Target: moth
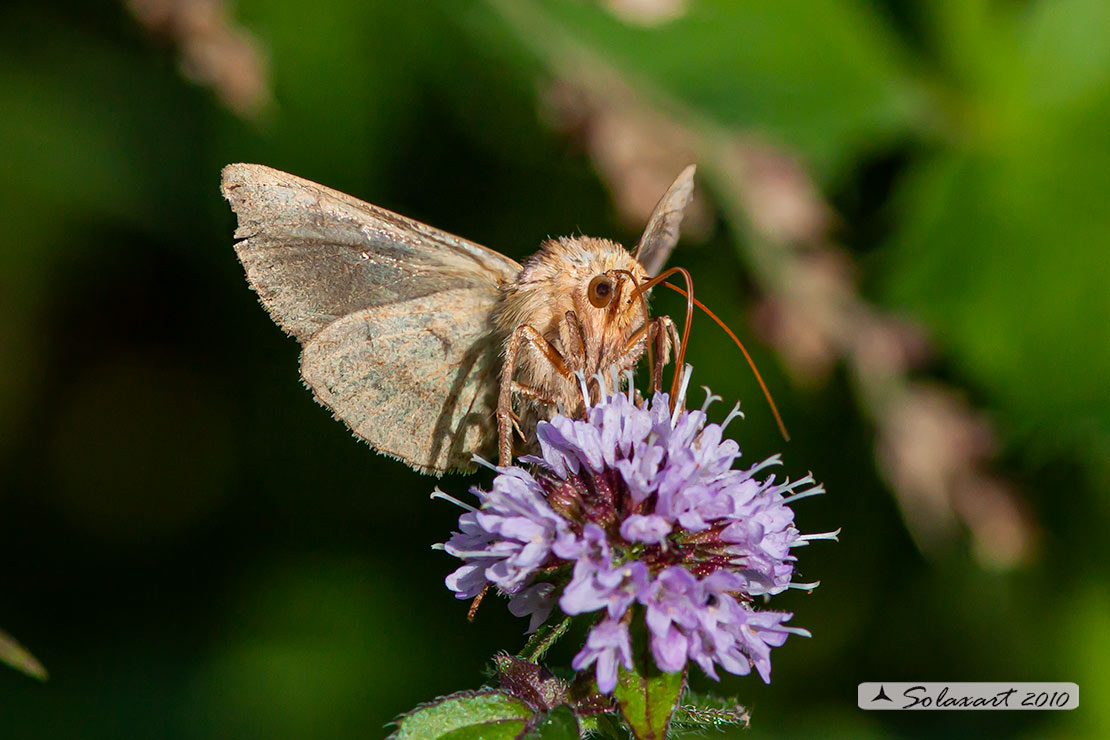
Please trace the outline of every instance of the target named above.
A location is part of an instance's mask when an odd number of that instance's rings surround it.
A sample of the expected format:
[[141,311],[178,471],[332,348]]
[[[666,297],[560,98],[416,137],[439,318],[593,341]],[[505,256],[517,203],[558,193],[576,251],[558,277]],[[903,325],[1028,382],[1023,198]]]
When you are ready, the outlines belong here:
[[401,460],[418,471],[436,475],[471,466],[474,454],[487,454],[495,442],[500,464],[511,462],[514,431],[559,409],[571,414],[582,411],[584,379],[597,384],[634,368],[645,353],[652,357],[652,382],[657,388],[671,349],[684,349],[690,313],[682,339],[670,317],[649,315],[646,291],[677,270],[688,279],[688,309],[693,297],[688,273],[678,267],[657,276],[677,242],[683,211],[692,197],[695,166],[686,167],[659,201],[637,245],[631,251],[611,240],[580,236],[548,240],[523,265],[493,250],[291,174],[257,164],[229,164],[222,172],[222,191],[238,218],[235,248],[249,282],[276,323],[301,343],[300,375],[319,401],[378,451]]

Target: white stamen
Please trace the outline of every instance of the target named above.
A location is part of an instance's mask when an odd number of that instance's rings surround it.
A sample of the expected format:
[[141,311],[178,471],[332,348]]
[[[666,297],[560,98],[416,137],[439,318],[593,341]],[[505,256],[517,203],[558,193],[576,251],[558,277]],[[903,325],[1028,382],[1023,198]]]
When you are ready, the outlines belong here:
[[437,486],[429,497],[433,500],[438,499],[445,500],[471,512],[477,512],[476,508],[463,502],[456,498],[440,490]]
[[442,551],[445,550],[445,543],[436,543],[430,546],[432,550],[438,550]]
[[629,402],[633,404],[635,403],[634,394],[634,376],[632,370],[626,370],[624,374],[627,382],[627,394]]
[[603,402],[606,400],[608,393],[605,381],[600,371],[591,376],[598,382],[599,390],[599,402]]
[[817,485],[802,492],[795,493],[785,498],[782,503],[787,504],[800,499],[818,495],[822,495],[826,492],[823,485]]
[[820,585],[820,580],[808,583],[789,583],[788,588],[807,591],[811,592]]
[[743,419],[744,415],[740,408],[740,403],[738,400],[730,413],[729,413],[721,424],[722,431],[724,431],[733,420],[737,418]]
[[468,558],[475,559],[488,559],[493,558],[500,559],[498,556],[491,554],[491,552],[484,550],[471,551],[469,550],[457,550],[449,554],[451,554],[457,558],[464,559]]
[[841,531],[840,527],[836,530],[827,532],[802,535],[797,539],[808,542],[818,540],[823,540],[838,541],[838,536]]
[[765,468],[775,465],[781,465],[782,463],[780,454],[776,453],[765,460],[755,465],[746,472],[751,476]]
[[792,482],[788,479],[780,486],[785,490],[793,491],[795,489],[803,485],[816,482],[811,472],[804,477]]
[[780,624],[777,628],[778,630],[787,632],[796,635],[809,638],[812,637],[812,633],[808,630],[803,628],[784,625]]
[[692,365],[686,364],[683,369],[683,373],[681,377],[679,389],[675,401],[674,410],[671,420],[672,427],[676,425],[679,417],[685,406],[685,401],[688,388],[692,374]]
[[500,472],[499,468],[479,455],[475,454],[476,455],[472,455],[472,462],[478,464],[496,472]]
[[701,386],[706,394],[706,399],[701,408],[701,413],[706,413],[710,405],[715,402],[723,400],[723,398],[712,393],[708,386]]
[[579,389],[583,400],[584,408],[589,411],[590,408],[590,402],[587,382],[584,374],[580,371],[576,371],[575,376],[579,383]]

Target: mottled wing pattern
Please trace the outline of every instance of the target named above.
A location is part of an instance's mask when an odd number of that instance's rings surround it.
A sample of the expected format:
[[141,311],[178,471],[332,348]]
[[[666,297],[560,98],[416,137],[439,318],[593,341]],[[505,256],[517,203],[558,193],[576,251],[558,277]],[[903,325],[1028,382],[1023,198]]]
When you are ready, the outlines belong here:
[[679,231],[685,208],[693,197],[695,165],[690,165],[682,171],[656,206],[642,235],[634,251],[634,255],[645,269],[648,275],[654,276],[659,274],[678,241]]
[[379,451],[398,457],[419,471],[437,474],[469,465],[471,454],[495,438],[494,415],[499,344],[492,319],[502,282],[513,279],[521,268],[513,260],[473,243],[303,179],[261,165],[233,164],[223,170],[223,191],[239,218],[236,249],[249,281],[276,322],[303,344],[301,374],[321,402]]
[[472,455],[480,450],[492,455],[490,445],[496,437],[494,416],[500,345],[493,326],[476,319],[493,315],[497,294],[460,288],[355,312],[329,324],[305,345],[301,360],[301,375],[320,400],[348,424],[355,433],[377,449],[397,457],[421,472],[436,474],[471,465]]

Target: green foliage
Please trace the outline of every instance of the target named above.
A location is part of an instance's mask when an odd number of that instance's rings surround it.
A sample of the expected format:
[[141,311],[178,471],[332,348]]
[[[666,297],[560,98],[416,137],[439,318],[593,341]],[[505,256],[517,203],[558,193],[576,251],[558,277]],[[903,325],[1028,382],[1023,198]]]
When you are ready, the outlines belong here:
[[[941,50],[943,67],[953,70],[941,81],[951,89],[943,132],[946,146],[935,146],[909,168],[897,197],[899,218],[891,242],[886,286],[889,299],[926,320],[940,346],[1005,415],[1010,424],[1051,444],[1089,444],[1110,434],[1110,398],[1104,379],[1110,375],[1110,342],[1106,342],[1107,285],[1110,281],[1110,212],[1104,206],[1110,187],[1110,67],[1103,48],[1094,38],[1110,19],[1106,3],[1077,1],[1041,4],[1015,18],[1002,8],[982,9],[977,22],[949,17],[970,12],[952,3],[937,5],[938,26],[962,25],[962,33],[946,35],[952,43]],[[976,66],[983,56],[989,57],[989,71]]]
[[622,715],[638,740],[654,738],[665,738],[677,702],[684,686],[684,677],[682,673],[663,673],[645,668],[641,673],[639,664],[636,670],[628,671],[622,668],[619,675],[617,687],[614,694]]
[[[391,740],[494,740],[514,738],[522,731],[533,713],[522,701],[495,691],[461,692],[441,698],[417,708],[397,721],[397,730],[390,736]],[[557,718],[550,725],[552,733],[557,733],[559,723]],[[560,738],[558,734],[551,734],[550,738]]]
[[599,3],[547,2],[538,4],[564,23],[573,35],[628,73],[656,84],[720,123],[768,133],[830,171],[859,150],[860,144],[891,136],[908,126],[923,101],[907,70],[907,54],[893,37],[872,5],[857,1],[765,2],[758,0],[714,0],[692,4],[689,14],[661,29],[643,29],[623,22],[602,9]]
[[672,720],[672,728],[677,732],[688,730],[723,729],[732,727],[747,728],[750,721],[749,713],[735,700],[722,698],[687,690],[681,698]]
[[659,670],[650,651],[646,631],[642,626],[642,612],[638,610],[633,622],[632,639],[634,665],[632,670],[619,667],[617,685],[613,694],[621,715],[637,740],[663,740],[667,738],[672,716],[686,686],[686,672],[664,673]]
[[572,709],[565,704],[554,709],[538,721],[534,729],[524,736],[523,740],[578,740],[580,732],[578,722]]

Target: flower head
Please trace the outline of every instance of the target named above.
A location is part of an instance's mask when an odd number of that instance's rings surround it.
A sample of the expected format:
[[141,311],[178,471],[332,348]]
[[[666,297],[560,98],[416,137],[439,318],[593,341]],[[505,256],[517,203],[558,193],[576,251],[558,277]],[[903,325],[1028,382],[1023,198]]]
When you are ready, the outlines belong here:
[[824,490],[809,477],[779,484],[765,469],[779,463],[778,455],[746,468],[733,468],[741,453],[737,442],[723,437],[724,427],[740,413],[735,409],[722,424],[707,423],[706,409],[683,411],[681,395],[673,412],[668,395],[661,393],[637,406],[631,392],[606,395],[579,420],[560,416],[536,426],[540,455],[520,458],[521,466],[500,467],[489,492],[473,489],[482,506],[460,516],[460,528],[444,547],[465,563],[447,578],[447,585],[460,598],[472,598],[490,585],[513,597],[509,607],[515,615],[532,617],[533,631],[557,605],[566,615],[600,614],[572,665],[578,671],[595,664],[599,689],[607,693],[615,686],[618,664],[631,668],[629,621],[642,614],[655,663],[665,672],[681,671],[692,661],[715,679],[717,667],[744,676],[754,668],[764,681],[770,680],[770,648],[781,646],[789,634],[809,634],[786,624],[792,614],[753,609],[753,597],[776,594],[793,585],[793,548],[827,535],[799,535],[789,501]]

